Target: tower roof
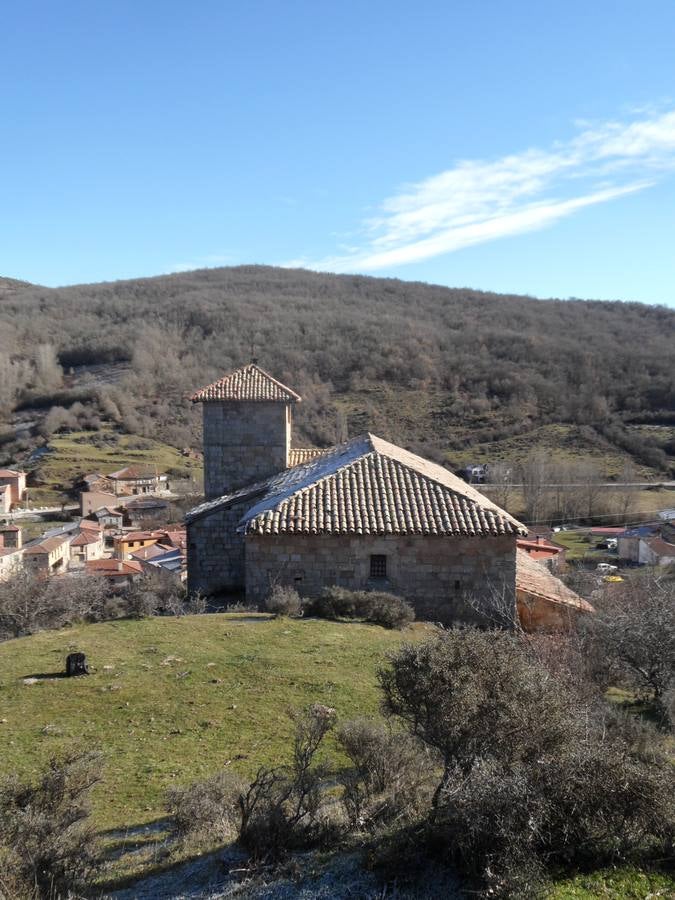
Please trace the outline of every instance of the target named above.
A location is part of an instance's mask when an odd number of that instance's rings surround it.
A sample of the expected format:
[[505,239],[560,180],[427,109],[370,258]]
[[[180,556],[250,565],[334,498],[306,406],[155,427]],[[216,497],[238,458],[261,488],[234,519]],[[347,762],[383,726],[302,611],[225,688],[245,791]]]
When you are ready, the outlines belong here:
[[215,382],[195,392],[190,398],[192,402],[229,401],[278,402],[287,403],[300,401],[301,397],[293,391],[274,378],[254,363],[252,363],[234,371]]

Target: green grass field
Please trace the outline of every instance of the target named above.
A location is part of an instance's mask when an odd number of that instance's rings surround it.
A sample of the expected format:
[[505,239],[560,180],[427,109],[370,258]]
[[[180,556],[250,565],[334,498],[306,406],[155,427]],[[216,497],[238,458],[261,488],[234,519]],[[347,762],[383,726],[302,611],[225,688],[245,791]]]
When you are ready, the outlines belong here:
[[135,464],[153,471],[157,468],[161,472],[177,470],[182,478],[191,478],[201,485],[202,467],[200,462],[182,456],[179,450],[157,441],[132,435],[120,434],[109,429],[98,432],[75,432],[53,436],[49,442],[50,452],[42,458],[37,466],[40,478],[44,485],[29,488],[29,499],[32,504],[60,503],[70,499],[68,493],[77,477],[96,472],[108,473],[128,465]]
[[[104,752],[104,782],[95,793],[95,819],[100,828],[129,826],[161,816],[164,790],[174,783],[188,783],[215,772],[229,761],[243,775],[252,776],[260,765],[280,762],[288,757],[292,727],[287,711],[317,701],[336,707],[340,718],[377,713],[378,701],[375,674],[386,653],[401,644],[402,633],[368,625],[333,623],[316,620],[273,620],[261,615],[223,614],[208,616],[119,621],[43,633],[0,644],[0,772],[35,771],[54,752],[75,742]],[[63,671],[66,654],[76,648],[86,653],[96,673],[77,679],[43,677]],[[424,634],[432,626],[417,625],[407,635]],[[27,676],[43,676],[34,684],[23,683]]]

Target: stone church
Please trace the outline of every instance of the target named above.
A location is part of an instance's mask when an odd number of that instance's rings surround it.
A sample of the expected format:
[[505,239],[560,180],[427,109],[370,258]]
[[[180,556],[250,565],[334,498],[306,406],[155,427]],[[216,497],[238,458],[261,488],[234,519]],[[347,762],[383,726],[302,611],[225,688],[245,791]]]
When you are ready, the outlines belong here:
[[[246,595],[247,602],[262,603],[274,584],[292,585],[302,595],[316,595],[324,586],[385,590],[403,596],[415,605],[418,616],[448,622],[463,620],[471,613],[465,598],[482,594],[487,587],[520,604],[523,586],[517,583],[517,538],[528,533],[524,525],[448,470],[368,433],[327,450],[292,448],[292,413],[300,396],[252,363],[197,391],[190,400],[203,405],[205,502],[187,514],[188,589],[210,595]],[[560,583],[537,565],[540,580]]]

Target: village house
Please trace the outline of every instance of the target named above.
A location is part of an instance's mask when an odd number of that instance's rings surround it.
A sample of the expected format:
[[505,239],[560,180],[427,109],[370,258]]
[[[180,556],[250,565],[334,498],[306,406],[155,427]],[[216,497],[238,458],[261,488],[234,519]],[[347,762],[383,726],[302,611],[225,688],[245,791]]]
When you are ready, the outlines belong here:
[[7,580],[17,573],[23,566],[23,558],[22,533],[19,527],[11,525],[0,526],[0,581]]
[[[528,536],[526,527],[450,471],[369,433],[326,450],[291,450],[292,410],[301,397],[253,363],[196,392],[191,400],[203,404],[205,501],[187,515],[188,589],[209,595],[245,592],[248,602],[262,603],[274,585],[291,585],[302,595],[315,595],[328,585],[383,590],[402,595],[415,605],[418,617],[447,622],[476,620],[474,599],[493,594],[516,604],[518,555],[517,541]],[[529,603],[553,609],[555,603],[581,611],[583,602],[575,594],[558,591],[554,602],[550,583],[545,597],[534,585]],[[532,565],[539,579],[553,578],[540,563],[522,552],[524,569],[517,588],[523,594]],[[542,612],[538,620],[548,627],[552,615]]]
[[90,514],[90,518],[93,518],[99,525],[105,529],[114,529],[121,530],[125,522],[125,515],[124,510],[117,508],[112,508],[105,506],[96,510]]
[[539,534],[533,534],[531,531],[527,538],[518,538],[517,543],[518,549],[523,551],[531,557],[546,566],[551,572],[561,572],[565,565],[565,548],[546,539]]
[[11,490],[9,485],[5,484],[0,486],[0,516],[9,514],[12,507]]
[[89,561],[101,559],[104,555],[105,548],[103,530],[98,524],[83,519],[77,531],[70,541],[70,567],[84,566]]
[[158,542],[164,534],[160,531],[133,531],[115,535],[113,554],[116,559],[125,560],[130,559],[133,553]]
[[24,554],[24,563],[26,568],[39,575],[45,577],[63,573],[67,570],[70,560],[70,542],[73,534],[67,533],[48,537],[44,537],[25,546]]
[[80,512],[82,516],[87,517],[98,510],[105,507],[110,509],[117,508],[120,502],[119,498],[113,493],[98,491],[84,491],[80,493]]
[[170,488],[168,475],[131,465],[109,474],[107,477],[113,485],[113,491],[116,496],[125,496],[169,492]]
[[90,561],[85,564],[86,574],[93,576],[104,578],[108,582],[117,587],[126,587],[138,579],[142,574],[142,567],[140,563],[132,560],[102,559],[98,560]]
[[184,582],[187,577],[186,553],[183,549],[161,543],[155,543],[131,554],[131,559],[141,563],[144,572],[163,572]]
[[617,554],[620,559],[635,565],[667,566],[675,563],[675,530],[667,522],[656,526],[641,526],[627,531],[618,537],[617,544]]
[[25,500],[26,492],[26,473],[18,470],[4,469],[0,469],[0,491],[3,486],[9,487],[9,500],[10,504],[18,504]]

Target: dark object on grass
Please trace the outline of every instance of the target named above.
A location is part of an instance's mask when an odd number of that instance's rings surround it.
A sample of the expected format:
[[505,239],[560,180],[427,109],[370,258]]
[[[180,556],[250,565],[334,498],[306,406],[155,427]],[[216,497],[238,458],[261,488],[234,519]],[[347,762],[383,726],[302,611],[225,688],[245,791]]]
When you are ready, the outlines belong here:
[[89,669],[85,653],[77,652],[69,654],[66,660],[66,675],[69,677],[89,674]]

